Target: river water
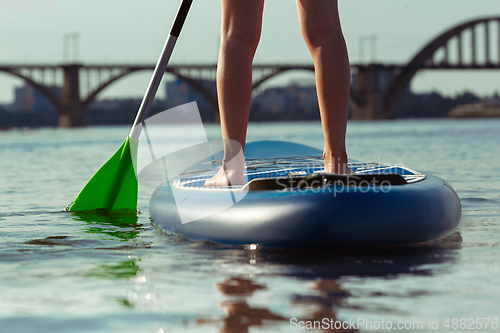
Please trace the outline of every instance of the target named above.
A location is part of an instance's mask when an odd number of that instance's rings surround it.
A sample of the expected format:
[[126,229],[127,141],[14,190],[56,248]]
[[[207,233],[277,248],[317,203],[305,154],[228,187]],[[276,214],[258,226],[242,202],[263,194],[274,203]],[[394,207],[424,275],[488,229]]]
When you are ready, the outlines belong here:
[[[0,329],[2,333],[25,332],[294,332],[311,320],[372,322],[359,326],[359,331],[429,331],[429,325],[436,331],[497,331],[500,312],[500,119],[468,120],[436,119],[368,122],[349,122],[348,151],[350,157],[360,160],[404,165],[446,179],[456,190],[462,202],[462,219],[457,231],[442,240],[426,245],[392,249],[355,251],[302,251],[235,248],[203,242],[194,242],[162,231],[149,221],[148,204],[151,188],[141,188],[139,202],[140,215],[77,215],[63,211],[101,164],[107,160],[121,144],[129,131],[129,127],[96,127],[71,130],[59,129],[15,130],[0,132]],[[250,124],[248,140],[274,139],[298,142],[322,148],[321,126],[317,122]],[[218,128],[210,125],[205,127],[210,138],[218,136]],[[182,131],[173,131],[171,140],[183,140]],[[344,331],[358,331],[352,326]]]

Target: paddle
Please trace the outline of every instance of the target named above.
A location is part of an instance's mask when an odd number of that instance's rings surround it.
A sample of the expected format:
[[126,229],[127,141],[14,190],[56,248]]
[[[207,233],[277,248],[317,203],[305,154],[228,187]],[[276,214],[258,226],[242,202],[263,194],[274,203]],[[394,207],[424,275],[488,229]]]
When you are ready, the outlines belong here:
[[89,181],[68,209],[70,211],[83,211],[100,209],[115,210],[122,209],[137,210],[138,184],[133,161],[137,156],[138,140],[142,126],[138,126],[146,119],[173,50],[193,0],[182,0],[174,22],[159,59],[129,135],[121,146],[116,152],[96,173]]

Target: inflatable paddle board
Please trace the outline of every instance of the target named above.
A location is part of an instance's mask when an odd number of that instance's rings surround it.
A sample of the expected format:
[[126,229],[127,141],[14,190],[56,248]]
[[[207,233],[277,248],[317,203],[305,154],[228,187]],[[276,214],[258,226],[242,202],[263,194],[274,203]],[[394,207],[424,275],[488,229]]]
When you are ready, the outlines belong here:
[[437,239],[452,233],[458,225],[461,214],[461,206],[458,196],[450,185],[442,179],[401,166],[386,166],[349,160],[349,166],[356,174],[350,175],[321,174],[323,162],[321,150],[300,144],[277,141],[256,141],[247,144],[245,150],[245,176],[248,181],[244,186],[214,187],[204,187],[204,182],[217,172],[223,152],[218,152],[208,159],[204,159],[160,185],[154,192],[150,201],[150,216],[155,223],[165,230],[182,235],[193,240],[205,240],[227,245],[245,245],[254,244],[265,247],[286,248],[347,248],[382,247],[418,243]]

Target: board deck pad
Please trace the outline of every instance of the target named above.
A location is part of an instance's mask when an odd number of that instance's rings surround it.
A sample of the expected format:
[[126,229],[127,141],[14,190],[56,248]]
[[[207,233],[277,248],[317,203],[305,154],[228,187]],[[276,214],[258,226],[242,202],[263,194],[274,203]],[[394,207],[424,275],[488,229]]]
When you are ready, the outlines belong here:
[[[247,159],[244,173],[245,179],[249,182],[255,179],[264,178],[274,178],[305,177],[311,174],[323,171],[323,156],[312,156],[310,157],[276,158],[258,159]],[[219,168],[208,169],[215,164],[220,164],[220,161],[209,161],[199,164],[200,170],[181,173],[175,177],[172,183],[177,188],[188,189],[227,190],[235,190],[242,189],[244,186],[222,186],[204,187],[205,181],[215,175]],[[351,161],[348,165],[350,169],[354,171],[354,175],[381,174],[399,174],[405,179],[407,183],[414,183],[425,179],[425,175],[417,171],[401,166],[389,166],[376,163],[366,163],[355,161]]]

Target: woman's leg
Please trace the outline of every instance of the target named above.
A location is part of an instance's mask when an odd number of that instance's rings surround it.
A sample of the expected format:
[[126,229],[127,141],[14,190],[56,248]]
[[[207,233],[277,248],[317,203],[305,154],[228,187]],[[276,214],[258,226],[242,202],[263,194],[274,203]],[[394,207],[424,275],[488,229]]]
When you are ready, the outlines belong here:
[[221,0],[222,12],[221,45],[217,73],[217,83],[222,135],[224,142],[225,155],[223,167],[216,176],[206,181],[206,186],[227,185],[227,178],[232,185],[243,185],[243,176],[244,160],[242,154],[238,157],[238,152],[243,152],[245,144],[252,89],[252,63],[260,37],[261,30],[264,0]]
[[337,0],[296,0],[302,34],[313,58],[315,68],[316,84],[322,124],[325,141],[324,154],[325,172],[346,173],[352,172],[347,168],[347,157],[345,145],[345,139],[350,96],[350,68],[346,45],[342,32],[338,11],[338,5]]

